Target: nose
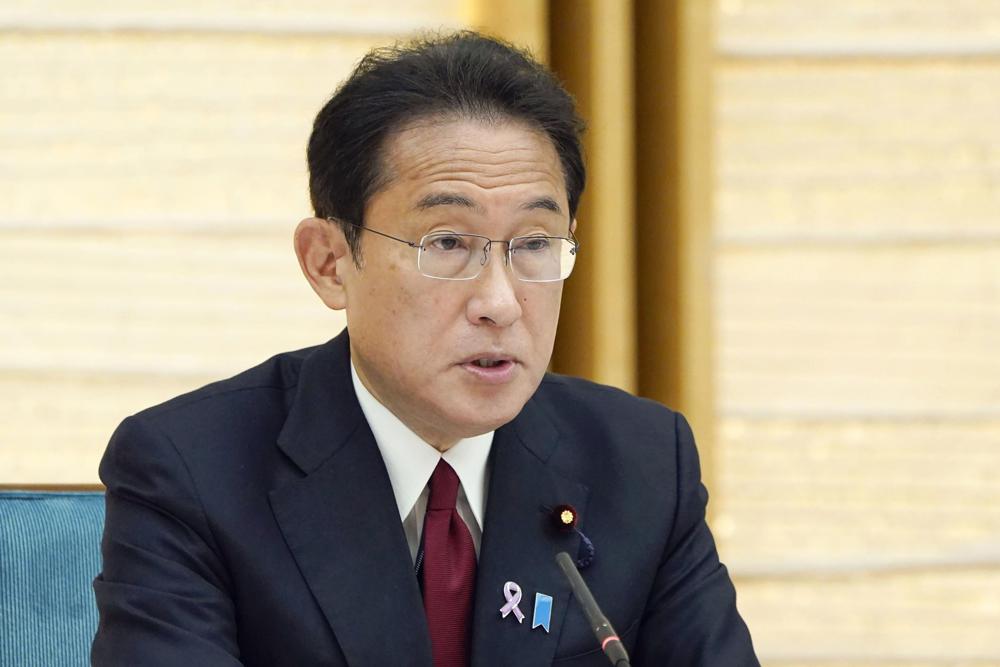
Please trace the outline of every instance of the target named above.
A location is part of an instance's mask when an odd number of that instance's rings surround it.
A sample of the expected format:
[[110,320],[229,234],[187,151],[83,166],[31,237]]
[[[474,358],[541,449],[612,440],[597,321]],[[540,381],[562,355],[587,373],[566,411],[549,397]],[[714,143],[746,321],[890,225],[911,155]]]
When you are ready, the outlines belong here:
[[471,281],[472,293],[467,303],[467,316],[470,322],[477,325],[488,325],[500,327],[509,327],[521,317],[522,312],[516,289],[519,282],[513,275],[506,263],[505,248],[502,244],[494,244],[486,257],[486,263],[479,276]]

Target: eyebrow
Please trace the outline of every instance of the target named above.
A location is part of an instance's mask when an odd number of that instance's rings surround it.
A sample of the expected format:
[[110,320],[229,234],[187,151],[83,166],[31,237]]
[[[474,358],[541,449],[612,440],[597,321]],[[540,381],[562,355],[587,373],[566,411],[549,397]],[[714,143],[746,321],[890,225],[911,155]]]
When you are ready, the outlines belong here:
[[563,212],[556,201],[550,197],[546,196],[540,197],[525,203],[519,207],[523,210],[539,210],[537,209],[547,210],[559,214]]
[[[467,197],[456,193],[432,193],[425,196],[418,201],[416,208],[421,211],[440,206],[458,206],[474,210],[478,213],[484,213],[484,209],[478,204]],[[519,208],[523,210],[547,210],[558,214],[562,214],[562,209],[552,197],[542,196],[524,203]]]
[[420,199],[416,206],[417,210],[425,210],[439,206],[459,206],[475,210],[476,212],[483,213],[483,208],[465,196],[454,193],[431,193]]

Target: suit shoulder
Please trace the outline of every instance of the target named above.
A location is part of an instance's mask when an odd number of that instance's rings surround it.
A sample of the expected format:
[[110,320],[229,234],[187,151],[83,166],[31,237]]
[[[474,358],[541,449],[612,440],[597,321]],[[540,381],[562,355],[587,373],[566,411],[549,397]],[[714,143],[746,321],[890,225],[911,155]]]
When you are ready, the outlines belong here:
[[[660,520],[664,523],[660,535],[668,535],[678,496],[700,478],[693,438],[683,416],[658,402],[634,396],[620,389],[572,377],[553,375],[546,377],[536,395],[540,405],[554,425],[559,438],[552,457],[552,469],[571,479],[580,480],[588,486],[594,496],[618,500],[633,508],[641,507],[634,516],[646,516],[634,530],[643,530]],[[663,547],[650,544],[650,549],[658,553]]]
[[618,419],[662,420],[666,419],[672,422],[681,415],[661,403],[650,399],[636,396],[619,388],[576,377],[551,373],[546,373],[539,389],[539,397],[557,411],[562,412],[568,409],[577,412],[611,415]]
[[220,380],[182,394],[136,413],[135,417],[152,422],[162,422],[183,413],[224,409],[227,404],[241,404],[248,401],[259,401],[264,395],[280,397],[296,387],[302,361],[318,347],[313,347],[276,354],[263,362],[228,378]]

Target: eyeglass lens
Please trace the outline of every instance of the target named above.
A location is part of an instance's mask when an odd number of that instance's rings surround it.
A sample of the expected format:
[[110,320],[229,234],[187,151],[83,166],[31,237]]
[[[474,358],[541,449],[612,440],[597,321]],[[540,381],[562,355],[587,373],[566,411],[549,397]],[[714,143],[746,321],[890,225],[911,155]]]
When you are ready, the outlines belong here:
[[[442,233],[427,235],[422,239],[418,256],[418,267],[421,273],[430,277],[457,280],[476,278],[487,261],[489,239],[475,235]],[[519,280],[535,282],[557,281],[568,277],[575,262],[575,245],[570,239],[541,236],[514,237],[510,242],[510,260],[513,273]]]

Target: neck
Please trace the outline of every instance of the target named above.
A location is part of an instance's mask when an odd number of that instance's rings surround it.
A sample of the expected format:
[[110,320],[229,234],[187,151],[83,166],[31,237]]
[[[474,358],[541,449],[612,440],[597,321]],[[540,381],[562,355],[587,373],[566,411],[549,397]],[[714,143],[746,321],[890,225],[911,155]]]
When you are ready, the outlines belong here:
[[357,375],[358,379],[364,388],[380,405],[390,412],[402,423],[427,444],[443,454],[459,442],[462,438],[451,434],[447,434],[422,423],[416,424],[402,415],[384,400],[369,380],[363,366],[356,364],[352,353],[352,366]]

